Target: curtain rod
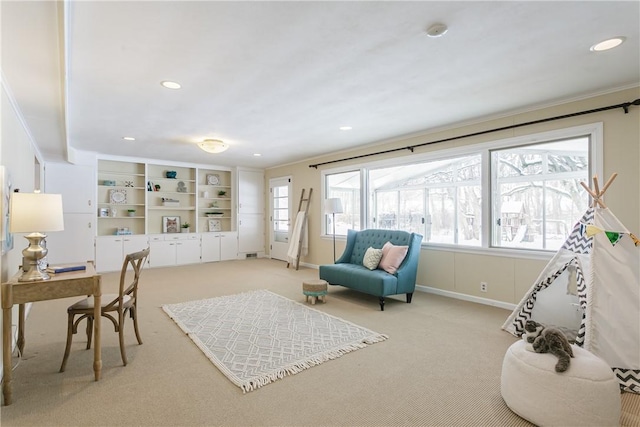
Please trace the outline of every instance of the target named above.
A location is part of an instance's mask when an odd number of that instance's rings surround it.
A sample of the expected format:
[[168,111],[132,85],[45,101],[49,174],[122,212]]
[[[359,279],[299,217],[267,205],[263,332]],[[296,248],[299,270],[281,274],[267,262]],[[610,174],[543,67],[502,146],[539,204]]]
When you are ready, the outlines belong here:
[[423,143],[409,146],[401,147],[350,157],[309,165],[309,167],[317,169],[319,166],[378,155],[407,150],[414,152],[415,148],[423,147],[428,145],[456,140],[506,130],[537,124],[573,117],[620,108],[623,108],[625,114],[629,113],[629,108],[633,105],[640,106],[640,97],[634,101],[588,110],[527,122],[486,130],[453,137]]

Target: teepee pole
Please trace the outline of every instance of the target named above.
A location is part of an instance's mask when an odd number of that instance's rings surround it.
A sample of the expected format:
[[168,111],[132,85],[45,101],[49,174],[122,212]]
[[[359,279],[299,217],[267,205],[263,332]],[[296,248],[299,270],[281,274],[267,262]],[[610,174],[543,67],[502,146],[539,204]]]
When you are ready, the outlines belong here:
[[594,186],[594,190],[588,187],[584,182],[579,182],[591,196],[593,200],[591,206],[594,207],[599,206],[606,209],[607,207],[602,199],[606,191],[618,175],[617,173],[613,173],[602,189],[600,191],[598,179],[597,174],[593,179]]

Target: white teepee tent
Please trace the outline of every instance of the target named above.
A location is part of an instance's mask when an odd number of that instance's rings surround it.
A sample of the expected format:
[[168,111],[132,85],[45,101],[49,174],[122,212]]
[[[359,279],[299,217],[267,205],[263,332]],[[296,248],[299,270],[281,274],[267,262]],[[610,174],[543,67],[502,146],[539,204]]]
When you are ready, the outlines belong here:
[[517,336],[522,336],[525,321],[531,319],[544,324],[557,326],[566,331],[570,339],[575,339],[576,343],[606,361],[615,373],[623,390],[640,393],[640,243],[603,203],[602,196],[615,177],[615,173],[600,192],[596,176],[594,180],[595,192],[583,184],[593,198],[593,204],[587,210],[562,246],[548,264],[501,328]]

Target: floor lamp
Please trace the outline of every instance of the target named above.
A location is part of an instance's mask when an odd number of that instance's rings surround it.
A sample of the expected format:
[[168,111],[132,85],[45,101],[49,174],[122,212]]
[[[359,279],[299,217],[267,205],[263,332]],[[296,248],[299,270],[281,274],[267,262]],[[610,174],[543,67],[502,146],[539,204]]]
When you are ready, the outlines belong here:
[[324,209],[325,207],[325,214],[332,214],[333,238],[333,252],[334,264],[336,260],[335,237],[335,213],[343,213],[343,209],[341,199],[337,198],[330,198],[325,200]]

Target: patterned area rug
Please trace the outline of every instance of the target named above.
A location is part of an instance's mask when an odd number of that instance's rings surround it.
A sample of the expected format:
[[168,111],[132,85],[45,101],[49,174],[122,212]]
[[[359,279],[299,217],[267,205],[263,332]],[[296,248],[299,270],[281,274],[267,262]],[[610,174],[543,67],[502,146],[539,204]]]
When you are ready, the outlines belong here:
[[324,362],[384,340],[389,337],[311,308],[266,290],[260,290],[234,295],[177,304],[165,305],[162,308],[224,374],[245,392],[254,390],[287,375],[294,374]]

